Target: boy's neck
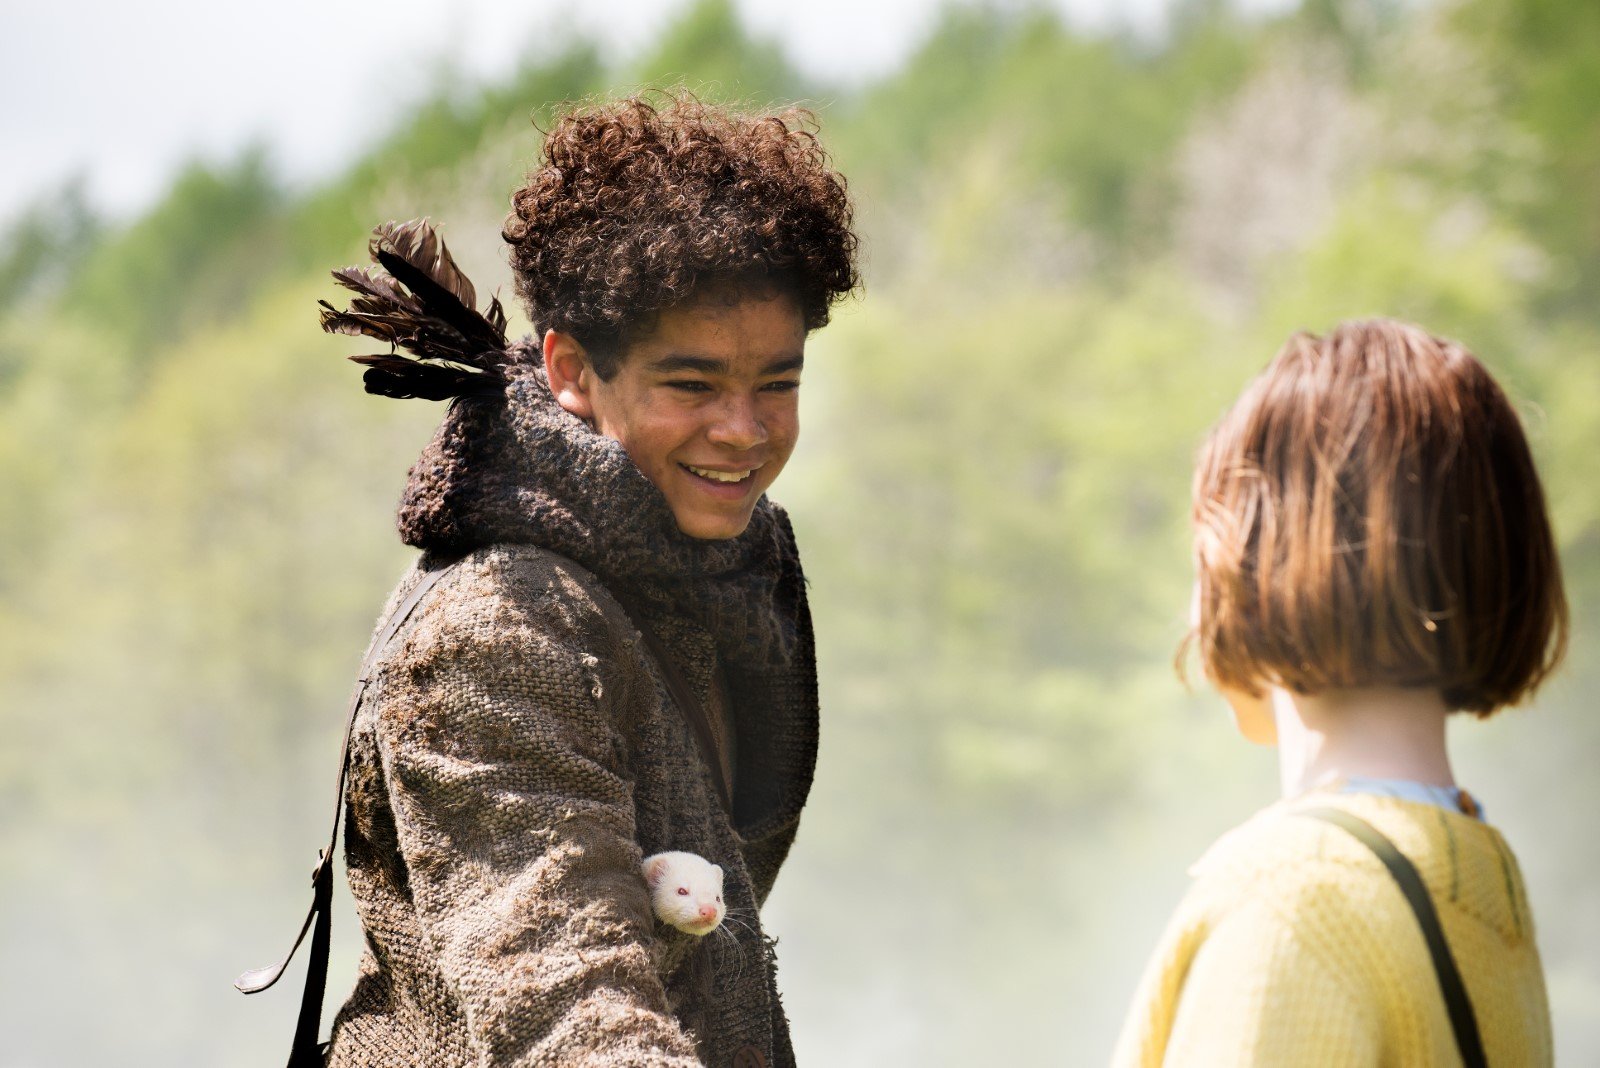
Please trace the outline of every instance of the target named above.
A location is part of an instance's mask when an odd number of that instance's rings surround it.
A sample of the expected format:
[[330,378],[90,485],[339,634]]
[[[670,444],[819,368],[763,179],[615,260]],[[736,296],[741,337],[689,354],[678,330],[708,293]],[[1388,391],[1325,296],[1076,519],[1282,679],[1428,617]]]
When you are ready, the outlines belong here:
[[1330,781],[1354,776],[1407,780],[1439,786],[1455,786],[1446,748],[1446,721],[1449,710],[1435,689],[1365,688],[1300,695],[1276,687],[1271,692],[1284,797],[1293,797]]

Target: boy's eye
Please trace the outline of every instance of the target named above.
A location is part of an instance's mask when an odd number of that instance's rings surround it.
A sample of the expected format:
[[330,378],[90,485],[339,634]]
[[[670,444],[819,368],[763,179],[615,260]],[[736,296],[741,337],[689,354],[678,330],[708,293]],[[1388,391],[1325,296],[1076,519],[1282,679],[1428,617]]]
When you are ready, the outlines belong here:
[[712,388],[710,384],[700,380],[673,380],[665,383],[668,388],[680,391],[694,393],[709,392]]
[[762,387],[764,391],[773,392],[792,392],[798,390],[800,383],[798,380],[780,380],[772,382],[766,384]]

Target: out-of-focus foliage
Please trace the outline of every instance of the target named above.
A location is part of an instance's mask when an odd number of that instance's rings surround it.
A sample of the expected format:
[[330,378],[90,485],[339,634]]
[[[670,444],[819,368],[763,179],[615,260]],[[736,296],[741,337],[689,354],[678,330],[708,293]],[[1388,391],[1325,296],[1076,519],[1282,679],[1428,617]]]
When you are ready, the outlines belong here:
[[605,73],[594,45],[585,41],[541,42],[540,60],[528,62],[504,84],[483,86],[467,82],[462,72],[446,70],[436,93],[407,121],[351,166],[347,173],[323,189],[313,191],[294,209],[289,229],[293,270],[312,273],[329,259],[352,256],[352,236],[370,231],[374,212],[386,210],[417,215],[441,210],[429,197],[454,199],[462,186],[475,179],[498,184],[490,194],[502,202],[508,199],[507,183],[517,176],[501,165],[491,175],[479,172],[482,156],[512,146],[530,166],[536,146],[533,123],[546,125],[562,103],[581,99],[604,83]]
[[27,300],[48,298],[94,247],[100,228],[99,220],[86,201],[82,177],[66,184],[58,194],[44,198],[23,211],[0,235],[0,311],[10,309]]
[[811,87],[785,56],[778,42],[754,38],[744,30],[732,0],[697,0],[678,17],[631,70],[640,86],[656,86],[686,80],[704,97],[759,103],[799,101],[809,95]]
[[[946,167],[960,172],[980,156],[1003,159],[1007,201],[1027,217],[1029,226],[1074,230],[1076,239],[1057,248],[1055,257],[1081,263],[1088,255],[1103,268],[1127,262],[1148,252],[1171,221],[1174,198],[1168,156],[1192,115],[1239,83],[1253,61],[1245,31],[1223,9],[1182,23],[1159,55],[1124,42],[1075,35],[1042,7],[1003,17],[992,8],[951,6],[924,46],[896,76],[839,105],[842,121],[830,127],[830,143],[852,163],[852,181],[869,192],[869,209],[909,213],[919,223]],[[889,267],[916,253],[891,246]]]
[[[951,5],[903,68],[855,91],[811,84],[772,41],[751,40],[727,0],[691,5],[644,54],[613,70],[586,41],[548,42],[504,85],[444,73],[432,98],[325,187],[288,191],[263,150],[185,170],[162,203],[131,225],[104,231],[71,191],[11,225],[0,269],[0,808],[0,906],[0,1001],[13,1009],[1,1063],[256,1065],[281,1054],[296,1005],[292,992],[239,999],[227,978],[275,954],[299,914],[332,783],[344,694],[375,613],[408,557],[389,527],[394,498],[439,409],[363,396],[347,342],[316,331],[314,300],[333,293],[326,269],[359,260],[374,222],[431,213],[482,292],[507,283],[498,231],[508,198],[562,101],[684,79],[712,98],[810,103],[858,199],[868,259],[868,292],[811,341],[802,448],[778,488],[800,528],[816,612],[826,719],[821,768],[804,832],[769,909],[802,1062],[827,1064],[1092,1064],[1104,1060],[1138,972],[1200,848],[1275,792],[1271,756],[1236,739],[1216,699],[1183,689],[1170,668],[1188,602],[1187,483],[1200,436],[1289,332],[1359,315],[1397,313],[1469,342],[1518,399],[1544,471],[1576,613],[1571,664],[1534,707],[1459,730],[1458,769],[1517,848],[1535,898],[1563,1064],[1600,1058],[1600,919],[1588,891],[1600,869],[1587,819],[1600,800],[1589,764],[1600,730],[1584,699],[1600,681],[1592,637],[1600,612],[1600,499],[1591,486],[1600,437],[1600,245],[1597,15],[1580,0],[1466,0],[1424,7],[1378,0],[1318,0],[1273,21],[1245,20],[1219,0],[1180,3],[1162,40],[1083,35],[1039,7]],[[341,902],[329,1001],[346,988],[359,944],[351,911]]]
[[195,162],[180,174],[161,203],[126,231],[110,235],[87,258],[62,303],[63,314],[81,317],[126,340],[138,359],[153,358],[162,344],[176,341],[192,330],[237,317],[280,257],[280,195],[270,174],[264,149],[250,149],[233,164],[219,169]]
[[1595,287],[1600,281],[1600,124],[1594,102],[1600,99],[1600,6],[1557,0],[1465,0],[1454,13],[1453,22],[1480,62],[1473,74],[1498,96],[1505,114],[1536,145],[1528,180],[1504,206],[1524,220],[1540,242],[1563,262],[1550,288],[1558,302],[1580,311],[1593,308]]

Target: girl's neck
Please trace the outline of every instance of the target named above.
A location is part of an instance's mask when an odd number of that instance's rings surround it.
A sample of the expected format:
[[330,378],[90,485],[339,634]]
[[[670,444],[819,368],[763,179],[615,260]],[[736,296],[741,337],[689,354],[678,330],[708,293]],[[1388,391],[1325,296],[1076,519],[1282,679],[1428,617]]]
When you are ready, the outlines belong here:
[[1293,797],[1333,780],[1354,776],[1408,780],[1439,786],[1455,786],[1447,752],[1445,726],[1449,710],[1435,689],[1363,688],[1302,695],[1275,688],[1271,692],[1284,797]]

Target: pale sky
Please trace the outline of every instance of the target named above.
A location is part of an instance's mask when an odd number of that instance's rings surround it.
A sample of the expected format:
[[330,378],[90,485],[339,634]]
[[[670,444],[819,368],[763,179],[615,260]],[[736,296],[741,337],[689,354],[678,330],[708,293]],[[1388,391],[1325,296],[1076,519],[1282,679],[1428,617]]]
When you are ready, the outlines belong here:
[[[476,81],[501,77],[540,39],[586,29],[615,58],[638,53],[686,0],[286,0],[246,5],[219,0],[0,0],[0,222],[79,171],[85,175],[92,203],[123,218],[152,203],[185,159],[227,160],[253,139],[268,143],[279,173],[298,183],[327,177],[393,125],[428,89],[441,60],[449,58]],[[941,7],[939,0],[736,0],[746,24],[760,35],[780,39],[797,65],[832,82],[862,81],[890,69],[924,37]],[[1166,0],[1049,0],[1080,26],[1131,25],[1144,31],[1159,25]],[[1244,0],[1245,10],[1282,9],[1292,0]]]

